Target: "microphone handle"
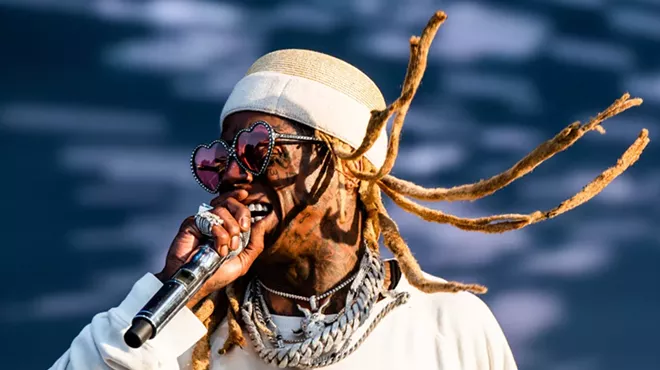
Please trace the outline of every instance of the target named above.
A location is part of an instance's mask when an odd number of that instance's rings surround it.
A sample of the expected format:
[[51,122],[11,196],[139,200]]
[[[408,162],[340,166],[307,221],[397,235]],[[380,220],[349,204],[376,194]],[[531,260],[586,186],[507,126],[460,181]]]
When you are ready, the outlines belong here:
[[242,233],[240,247],[223,258],[212,248],[212,243],[202,245],[191,261],[185,264],[167,281],[163,285],[134,317],[131,326],[124,335],[124,340],[127,345],[133,348],[140,348],[146,341],[155,337],[159,332],[186,304],[199,290],[203,285],[219,268],[225,261],[238,255],[248,243],[250,231]]

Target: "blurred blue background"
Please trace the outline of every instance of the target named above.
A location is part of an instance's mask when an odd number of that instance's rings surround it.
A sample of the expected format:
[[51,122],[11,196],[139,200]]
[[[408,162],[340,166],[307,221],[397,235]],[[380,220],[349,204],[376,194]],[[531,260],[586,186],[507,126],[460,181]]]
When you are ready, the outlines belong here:
[[33,370],[50,367],[94,314],[116,305],[145,271],[159,271],[167,248],[181,220],[195,212],[198,204],[210,198],[191,178],[187,164],[192,147],[215,137],[223,100],[252,62],[270,50],[293,47],[314,49],[340,57],[361,68],[377,82],[390,102],[397,97],[407,63],[409,36],[419,34],[434,10],[441,9],[449,14],[432,47],[428,69],[406,124],[395,175],[429,186],[450,186],[475,181],[505,170],[541,142],[575,120],[587,120],[628,90],[646,103],[606,122],[607,135],[592,133],[521,180],[490,197],[476,202],[437,205],[442,209],[465,217],[551,208],[574,193],[617,159],[644,126],[650,130],[652,142],[639,162],[592,201],[556,219],[503,235],[484,235],[426,223],[388,205],[424,269],[444,278],[483,283],[492,289],[484,298],[499,319],[521,369],[591,370],[660,369],[660,233],[657,220],[660,215],[660,150],[655,139],[660,131],[660,0],[540,0],[468,1],[320,0],[256,1],[0,0],[0,127],[2,178],[2,270],[7,282],[0,287],[1,368]]

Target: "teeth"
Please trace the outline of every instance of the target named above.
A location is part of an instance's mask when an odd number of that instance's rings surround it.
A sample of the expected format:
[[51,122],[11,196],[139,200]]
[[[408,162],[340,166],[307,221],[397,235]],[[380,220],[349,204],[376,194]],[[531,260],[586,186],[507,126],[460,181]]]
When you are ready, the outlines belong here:
[[255,203],[248,205],[248,209],[250,212],[259,211],[268,211],[268,206],[263,204]]
[[257,217],[252,217],[251,219],[251,223],[253,223],[253,224],[263,219],[265,217],[263,216],[255,216]]

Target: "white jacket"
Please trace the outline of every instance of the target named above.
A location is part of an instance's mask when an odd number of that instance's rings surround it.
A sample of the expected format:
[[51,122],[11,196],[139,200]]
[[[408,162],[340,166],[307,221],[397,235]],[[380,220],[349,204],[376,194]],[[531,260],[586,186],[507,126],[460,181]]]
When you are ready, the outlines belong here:
[[[517,370],[510,348],[501,329],[488,307],[476,296],[467,292],[426,294],[413,287],[402,277],[394,291],[409,291],[410,297],[407,303],[396,308],[386,316],[358,349],[342,361],[325,368],[325,370],[372,369],[482,370]],[[122,303],[117,307],[96,315],[74,340],[69,349],[52,365],[51,370],[127,369],[137,370],[191,369],[192,346],[205,334],[206,329],[190,310],[185,308],[152,340],[139,349],[132,349],[123,342],[123,335],[133,317],[162,285],[153,275],[147,274],[137,282]],[[266,364],[256,355],[246,334],[248,345],[244,348],[235,348],[223,357],[217,354],[227,335],[227,325],[224,321],[211,336],[212,344],[211,370],[232,369],[271,370],[276,368]],[[299,327],[300,318],[294,317],[274,316],[274,320],[282,332]],[[377,312],[387,303],[387,299],[377,303],[373,312]],[[360,329],[364,330],[370,324],[368,319]]]

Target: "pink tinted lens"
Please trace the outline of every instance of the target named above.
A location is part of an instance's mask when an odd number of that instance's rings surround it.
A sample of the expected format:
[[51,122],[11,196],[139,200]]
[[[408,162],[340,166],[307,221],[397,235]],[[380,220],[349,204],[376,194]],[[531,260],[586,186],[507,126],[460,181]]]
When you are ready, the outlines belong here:
[[193,155],[193,162],[194,166],[193,171],[195,176],[200,183],[210,191],[217,191],[227,163],[228,151],[226,145],[222,142],[217,142],[208,148],[204,146],[198,148]]
[[271,135],[269,130],[264,124],[259,124],[252,128],[252,130],[240,133],[236,141],[236,152],[238,159],[246,168],[255,173],[259,173],[267,162],[268,158]]

